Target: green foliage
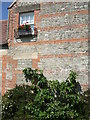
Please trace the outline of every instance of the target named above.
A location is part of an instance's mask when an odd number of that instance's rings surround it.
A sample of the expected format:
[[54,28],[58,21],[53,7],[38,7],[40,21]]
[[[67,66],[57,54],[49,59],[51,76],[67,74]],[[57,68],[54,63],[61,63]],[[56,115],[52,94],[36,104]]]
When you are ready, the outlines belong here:
[[27,68],[23,70],[24,76],[25,74],[26,82],[31,81],[32,84],[35,85],[39,86],[41,88],[47,88],[47,87],[48,83],[47,85],[48,81],[47,82],[46,78],[43,74],[41,70],[36,70],[38,69],[34,70],[30,69],[32,68]]
[[[78,91],[76,86],[77,84],[76,80],[76,76],[77,76],[75,72],[71,71],[69,76],[68,79],[60,84],[59,81],[47,81],[43,74],[36,70],[33,70],[29,68],[23,70],[26,80],[26,81],[30,81],[36,86],[38,93],[37,93],[33,102],[33,104],[31,103],[27,104],[26,108],[29,113],[30,114],[36,118],[34,119],[43,120],[57,120],[61,119],[66,120],[72,120],[78,118],[79,114],[78,109],[80,109],[81,105],[80,93]],[[37,82],[34,81],[36,80]]]
[[87,90],[87,92],[86,90],[82,96],[82,98],[84,102],[83,108],[84,110],[84,118],[86,118],[86,120],[90,120],[90,89]]
[[[27,68],[23,70],[24,75],[27,82],[31,82],[33,84],[30,86],[15,86],[17,87],[12,90],[11,89],[8,93],[7,92],[3,98],[3,120],[9,119],[10,120],[23,120],[21,119],[28,120],[90,120],[89,118],[90,116],[90,107],[87,106],[90,105],[90,90],[88,93],[88,91],[82,95],[80,93],[78,90],[78,83],[76,82],[76,78],[77,76],[75,72],[71,71],[70,72],[69,77],[64,82],[60,83],[58,80],[48,81],[41,71],[35,70],[30,69],[32,68]],[[84,110],[87,109],[86,111]]]
[[22,120],[23,117],[24,119],[25,120],[25,118],[28,118],[29,114],[27,114],[26,110],[25,112],[25,107],[28,102],[32,102],[35,96],[36,95],[31,92],[36,90],[32,87],[34,86],[28,86],[22,85],[24,86],[17,86],[13,89],[7,92],[2,98],[2,120],[6,120],[8,119],[12,120],[12,118],[16,120],[17,120],[17,118],[20,120],[20,119]]

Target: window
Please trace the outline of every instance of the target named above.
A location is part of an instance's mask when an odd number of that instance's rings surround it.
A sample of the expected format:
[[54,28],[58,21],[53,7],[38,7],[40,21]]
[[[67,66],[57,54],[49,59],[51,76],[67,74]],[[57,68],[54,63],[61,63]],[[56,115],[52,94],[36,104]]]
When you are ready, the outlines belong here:
[[34,12],[31,12],[27,13],[20,13],[20,25],[22,25],[26,23],[30,25],[32,30],[32,33],[34,33]]

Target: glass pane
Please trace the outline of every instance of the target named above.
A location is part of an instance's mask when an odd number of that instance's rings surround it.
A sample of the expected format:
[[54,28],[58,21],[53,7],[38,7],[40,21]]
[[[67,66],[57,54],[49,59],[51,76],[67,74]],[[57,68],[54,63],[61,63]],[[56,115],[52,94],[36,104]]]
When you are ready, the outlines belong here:
[[34,22],[34,16],[35,15],[31,14],[30,19],[30,23],[33,24]]
[[25,21],[30,22],[30,18],[27,14],[26,19],[27,20]]
[[30,25],[30,20],[29,16],[26,16],[26,23],[27,21]]
[[20,24],[24,24],[25,22],[25,16],[21,16],[20,19]]
[[20,14],[20,24],[26,24],[24,23],[28,22],[28,24],[32,24],[33,26],[34,22],[34,12],[29,12],[31,13],[24,13]]
[[22,16],[22,20],[24,21],[25,20],[25,16]]
[[34,20],[34,16],[32,15],[30,16],[31,20]]
[[34,24],[30,25],[33,33],[34,31]]
[[23,20],[21,20],[21,24],[23,24]]
[[24,20],[23,23],[24,25],[26,22],[26,20]]
[[27,20],[29,20],[29,16],[27,14],[26,19]]

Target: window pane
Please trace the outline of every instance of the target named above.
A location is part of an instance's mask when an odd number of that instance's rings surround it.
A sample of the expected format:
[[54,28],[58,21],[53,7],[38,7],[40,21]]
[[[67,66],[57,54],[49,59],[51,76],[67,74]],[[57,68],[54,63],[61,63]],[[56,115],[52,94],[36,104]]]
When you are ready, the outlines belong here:
[[25,16],[21,16],[20,19],[20,24],[25,24],[23,23],[27,20],[25,20]]
[[27,20],[23,21],[23,24],[27,23],[26,22],[26,21]]
[[27,20],[29,20],[29,16],[27,14],[26,19]]
[[33,13],[30,17],[30,23],[33,24],[34,22],[34,18]]
[[27,15],[26,18],[26,22],[30,23],[30,16]]
[[34,24],[30,25],[33,33],[34,31]]
[[25,24],[27,21],[29,25],[30,24],[34,24],[34,12],[29,12],[31,13],[24,13],[20,14],[20,24]]
[[23,20],[21,20],[21,24],[23,24]]
[[22,20],[25,21],[25,16],[22,16]]

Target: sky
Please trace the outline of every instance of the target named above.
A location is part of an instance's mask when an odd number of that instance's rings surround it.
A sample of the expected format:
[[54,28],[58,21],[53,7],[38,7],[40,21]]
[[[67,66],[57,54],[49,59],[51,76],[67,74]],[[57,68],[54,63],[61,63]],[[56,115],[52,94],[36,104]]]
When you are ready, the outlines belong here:
[[2,1],[1,3],[0,1],[0,20],[4,20],[8,19],[8,9],[7,9],[12,2],[10,1],[5,2],[5,0],[3,3],[3,0]]

